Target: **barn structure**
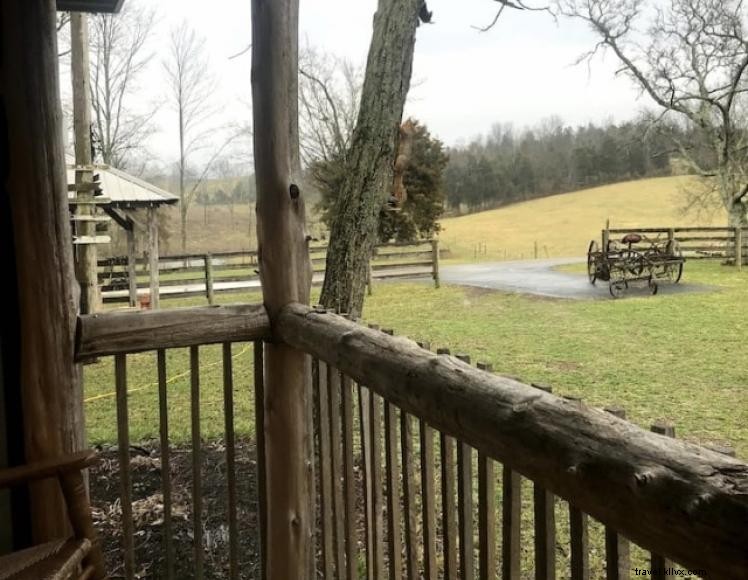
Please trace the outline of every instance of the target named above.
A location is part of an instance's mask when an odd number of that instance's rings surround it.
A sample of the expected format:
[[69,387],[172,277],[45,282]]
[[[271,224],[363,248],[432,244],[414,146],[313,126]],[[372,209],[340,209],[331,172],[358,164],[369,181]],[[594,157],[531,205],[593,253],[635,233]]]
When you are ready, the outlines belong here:
[[[310,269],[304,225],[304,195],[290,174],[297,80],[298,0],[252,0],[254,153],[258,195],[258,231],[263,304],[80,315],[73,263],[58,87],[55,4],[52,0],[4,0],[0,6],[0,254],[4,269],[0,391],[0,487],[13,489],[0,497],[0,578],[102,578],[106,575],[99,538],[93,526],[82,472],[95,458],[86,448],[80,376],[82,361],[114,356],[112,383],[116,391],[121,529],[114,535],[122,542],[110,569],[129,579],[137,577],[127,373],[131,353],[152,352],[159,371],[159,403],[167,410],[166,353],[175,348],[189,351],[192,486],[190,510],[192,557],[176,557],[172,534],[164,532],[164,578],[206,576],[202,462],[200,356],[203,345],[222,344],[226,491],[229,564],[213,574],[236,579],[253,570],[272,580],[324,578],[475,578],[556,578],[562,540],[570,563],[564,575],[576,580],[591,578],[590,554],[603,558],[606,578],[635,577],[629,541],[643,547],[656,578],[682,567],[705,578],[740,579],[748,575],[748,465],[732,457],[634,426],[616,415],[470,365],[461,360],[309,305]],[[258,517],[246,529],[246,513],[235,510],[238,495],[233,397],[234,389],[254,390]],[[171,531],[168,413],[159,415],[164,513],[162,526]],[[233,375],[232,343],[253,342],[253,377]],[[57,0],[59,9],[116,9],[122,0]],[[261,538],[260,554],[246,554],[237,539],[241,528]],[[523,501],[522,485],[532,485],[532,500]],[[605,535],[597,547],[589,541],[596,529]],[[401,2],[415,12],[420,1]],[[189,559],[181,576],[173,570]],[[555,521],[561,508],[569,520]]]
[[[138,238],[143,240],[142,244],[148,257],[150,282],[150,303],[153,308],[159,308],[159,228],[161,217],[159,209],[163,207],[177,204],[180,198],[168,192],[126,172],[104,164],[94,164],[90,169],[98,184],[96,206],[126,233],[129,300],[130,306],[135,306],[138,302],[136,276],[136,251]],[[85,243],[108,244],[111,238],[104,236],[100,236],[90,239],[77,235],[76,226],[76,192],[70,191],[68,195],[71,211],[74,245]],[[76,166],[73,159],[68,158],[67,175],[67,182],[73,185],[76,181]],[[108,262],[100,259],[99,264]]]

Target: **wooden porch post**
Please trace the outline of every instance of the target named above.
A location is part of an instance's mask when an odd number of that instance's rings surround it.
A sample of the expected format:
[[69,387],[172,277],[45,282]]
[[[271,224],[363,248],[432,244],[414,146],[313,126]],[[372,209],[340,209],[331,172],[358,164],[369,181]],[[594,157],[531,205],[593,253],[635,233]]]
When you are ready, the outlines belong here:
[[147,211],[148,248],[149,266],[150,293],[151,309],[158,309],[160,304],[159,257],[159,241],[158,218],[157,209],[151,206]]
[[[88,14],[73,11],[70,16],[71,46],[71,70],[73,94],[73,109],[75,141],[76,184],[84,184],[93,182],[91,131],[91,117],[88,26]],[[81,314],[93,313],[100,309],[100,299],[98,283],[97,266],[96,223],[90,219],[78,223],[79,233],[88,240],[78,246],[76,267],[77,277],[81,290]],[[76,192],[76,197],[85,202],[77,206],[76,214],[83,218],[94,216],[96,212],[93,202],[93,191],[83,191]]]
[[127,241],[127,271],[129,295],[129,305],[132,307],[137,306],[137,283],[136,260],[136,251],[135,226],[133,220],[128,218],[128,227],[125,229]]
[[[265,305],[273,325],[281,307],[291,302],[308,303],[311,284],[311,270],[305,226],[304,196],[294,171],[298,157],[297,109],[298,41],[298,0],[252,0],[253,49],[252,72],[255,170],[257,189],[258,258]],[[271,580],[308,579],[314,578],[311,535],[313,527],[311,434],[308,414],[310,391],[310,367],[308,355],[275,341],[265,344],[265,422],[267,533],[267,578]]]
[[[83,448],[82,392],[77,368],[73,361],[78,295],[74,274],[62,133],[62,115],[59,101],[55,3],[50,0],[4,0],[0,5],[0,87],[0,149],[10,162],[0,176],[9,197],[17,266],[15,274],[19,297],[19,371],[23,413],[26,460],[32,461]],[[31,488],[33,537],[36,542],[58,537],[66,528],[62,498],[55,485],[48,483]]]

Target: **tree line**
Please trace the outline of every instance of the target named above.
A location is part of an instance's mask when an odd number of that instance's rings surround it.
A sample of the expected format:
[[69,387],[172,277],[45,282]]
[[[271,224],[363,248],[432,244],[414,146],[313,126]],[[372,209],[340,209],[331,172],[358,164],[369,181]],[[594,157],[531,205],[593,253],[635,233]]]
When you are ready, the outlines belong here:
[[591,124],[575,127],[566,125],[558,118],[551,118],[535,126],[518,130],[510,124],[494,124],[487,135],[477,137],[467,144],[448,149],[449,161],[444,173],[444,186],[447,204],[454,211],[473,211],[619,181],[670,174],[675,159],[671,139],[671,132],[684,134],[685,130],[673,125],[667,132],[653,129],[650,119],[643,116],[637,120],[601,125]]

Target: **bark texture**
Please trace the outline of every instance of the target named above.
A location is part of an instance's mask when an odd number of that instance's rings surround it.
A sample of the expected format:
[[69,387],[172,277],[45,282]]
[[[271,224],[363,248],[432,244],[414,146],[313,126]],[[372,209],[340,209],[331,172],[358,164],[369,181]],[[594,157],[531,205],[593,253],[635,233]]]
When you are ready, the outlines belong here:
[[391,190],[398,135],[405,101],[410,85],[416,31],[421,0],[380,0],[374,19],[374,27],[368,58],[358,118],[347,163],[347,176],[336,201],[326,262],[326,271],[320,301],[325,307],[359,316],[361,312],[365,293],[368,265],[373,248],[377,241],[377,228],[380,212]]

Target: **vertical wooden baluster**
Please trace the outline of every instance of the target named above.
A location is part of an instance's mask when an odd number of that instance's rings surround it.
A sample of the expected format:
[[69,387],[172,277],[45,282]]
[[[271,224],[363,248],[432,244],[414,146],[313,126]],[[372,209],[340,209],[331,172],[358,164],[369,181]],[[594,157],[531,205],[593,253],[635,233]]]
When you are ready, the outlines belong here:
[[322,565],[323,577],[328,580],[333,578],[334,547],[333,538],[333,519],[331,457],[330,440],[329,394],[327,376],[327,365],[322,361],[318,361],[318,389],[319,393],[317,415],[319,422],[317,431],[319,439],[320,487],[320,503],[322,534]]
[[327,375],[329,400],[329,430],[331,457],[332,496],[333,518],[334,523],[333,536],[334,540],[336,577],[342,580],[346,577],[344,504],[343,491],[343,451],[342,447],[340,373],[337,368],[327,365]]
[[[651,553],[650,568],[652,578],[658,578],[665,579],[669,576],[666,573],[666,568],[670,567],[670,562],[663,556],[655,553]],[[675,428],[672,424],[662,421],[656,421],[651,427],[651,431],[665,436],[675,438]]]
[[[616,531],[606,526],[605,531],[606,561],[606,578],[609,580],[623,580],[630,578],[630,546],[628,540],[622,536],[616,533]],[[626,419],[626,414],[624,409],[619,407],[609,407],[604,410],[622,419]]]
[[401,411],[401,450],[403,466],[402,472],[404,503],[404,515],[406,554],[406,564],[407,576],[409,580],[420,580],[418,560],[419,540],[417,530],[417,524],[415,468],[413,444],[413,421],[411,415]]
[[361,446],[362,471],[364,503],[364,527],[366,558],[366,580],[372,580],[374,567],[373,560],[374,555],[373,548],[373,505],[371,471],[371,431],[370,427],[371,409],[371,395],[369,389],[359,384],[358,388],[359,400],[359,414]]
[[[441,469],[442,481],[442,526],[445,576],[445,580],[456,580],[458,576],[458,530],[456,513],[457,509],[455,498],[455,482],[456,476],[455,457],[456,439],[440,432]],[[450,351],[446,348],[438,348],[437,355],[449,355]]]
[[[480,452],[478,458],[479,511],[479,577],[483,580],[495,580],[497,572],[496,545],[496,498],[494,461]],[[492,365],[480,362],[476,365],[481,371],[492,372]]]
[[203,533],[202,522],[202,495],[201,462],[200,410],[199,355],[199,346],[191,346],[190,351],[191,398],[192,461],[193,497],[193,540],[195,563],[195,580],[202,580],[204,569]]
[[127,580],[134,580],[134,534],[132,512],[132,486],[130,466],[127,381],[126,362],[126,355],[119,354],[115,356],[115,385],[117,410],[118,448],[120,475],[120,495],[122,514],[124,562],[124,573]]
[[480,452],[478,458],[479,498],[479,532],[480,576],[481,580],[495,580],[497,572],[496,543],[496,498],[494,461]]
[[[475,576],[473,521],[473,489],[472,466],[472,447],[460,441],[457,448],[458,476],[458,500],[460,547],[460,580],[472,580]],[[469,354],[456,355],[458,359],[469,364],[470,360]]]
[[[534,518],[535,580],[555,580],[556,574],[556,567],[555,550],[556,546],[555,531],[555,496],[539,484],[533,483]],[[532,386],[549,393],[553,392],[552,387],[540,384],[533,384]]]
[[344,491],[345,495],[345,512],[347,580],[355,580],[358,574],[357,567],[356,515],[354,459],[353,390],[352,380],[348,376],[343,376],[341,386],[342,390],[343,414],[344,475],[345,479]]
[[159,401],[160,443],[161,455],[161,470],[163,491],[164,513],[164,526],[163,531],[164,535],[165,565],[165,577],[170,580],[174,578],[174,551],[172,525],[172,504],[170,458],[168,414],[166,361],[165,350],[159,349],[157,353],[157,366]]
[[436,553],[436,501],[435,482],[434,433],[433,428],[420,420],[421,468],[421,476],[423,492],[422,505],[423,520],[424,564],[424,580],[436,580],[438,576]]
[[224,410],[226,457],[228,518],[229,540],[229,578],[233,580],[237,579],[239,574],[238,567],[237,503],[235,455],[234,411],[233,388],[232,347],[231,343],[223,343],[223,366]]
[[[424,536],[424,580],[436,580],[438,576],[438,565],[436,551],[436,539],[437,533],[436,516],[436,485],[434,439],[434,429],[424,421],[420,420],[420,429],[422,499],[422,512]],[[430,343],[422,342],[418,345],[425,349],[430,351]]]
[[[589,580],[589,554],[588,531],[588,516],[569,502],[570,539],[571,563],[571,580]],[[581,398],[572,396],[565,396],[564,398],[578,407],[582,407],[582,402]]]
[[504,580],[520,580],[521,556],[521,476],[504,465],[503,469],[502,486],[503,490],[502,505],[503,520],[502,525],[502,566],[503,572],[502,576]]
[[397,409],[392,403],[385,403],[385,446],[386,468],[388,499],[387,509],[389,566],[389,579],[398,580],[402,577],[402,553],[401,512],[399,482],[399,469],[397,457]]
[[382,411],[383,403],[381,397],[371,392],[370,421],[371,433],[370,437],[371,449],[371,479],[372,501],[372,520],[373,537],[372,541],[373,553],[373,579],[379,580],[384,577],[383,514],[382,479],[382,456]]
[[263,343],[259,341],[254,341],[254,381],[255,433],[257,480],[257,487],[258,493],[256,511],[259,523],[260,573],[261,580],[267,577],[267,519],[266,486],[266,460],[264,426],[264,362]]

